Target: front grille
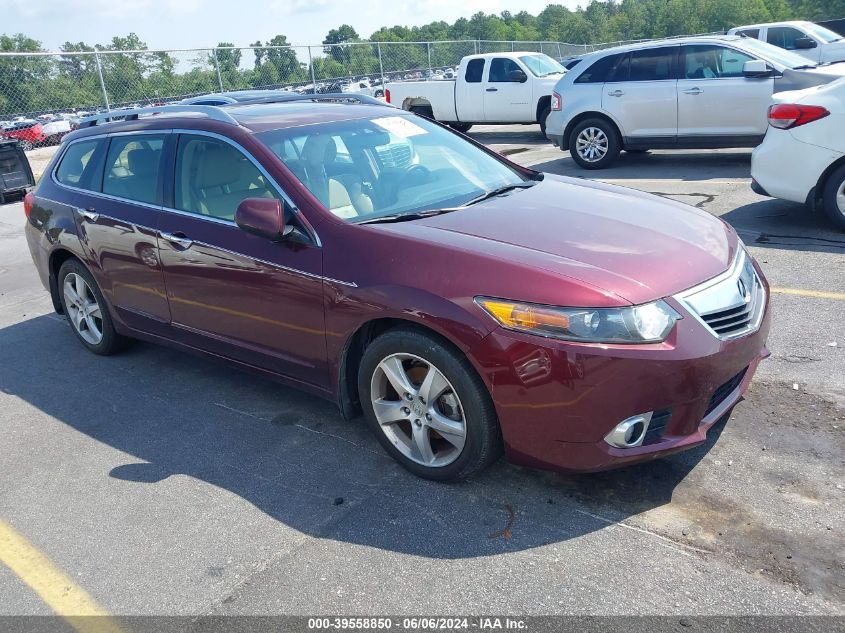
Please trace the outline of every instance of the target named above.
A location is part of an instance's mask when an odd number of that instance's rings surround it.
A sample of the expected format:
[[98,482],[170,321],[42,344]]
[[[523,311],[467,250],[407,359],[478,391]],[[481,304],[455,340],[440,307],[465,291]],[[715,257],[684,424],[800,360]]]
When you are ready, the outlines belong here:
[[661,439],[672,414],[670,409],[664,409],[653,412],[651,420],[642,444],[652,444],[657,442]]
[[734,262],[730,269],[719,276],[676,296],[677,300],[681,303],[694,315],[717,337],[724,340],[740,337],[757,330],[762,320],[765,307],[765,291],[751,260],[744,250],[740,249]]
[[747,367],[722,385],[718,387],[712,396],[705,412],[704,417],[708,415],[718,407],[728,397],[739,387],[748,369]]

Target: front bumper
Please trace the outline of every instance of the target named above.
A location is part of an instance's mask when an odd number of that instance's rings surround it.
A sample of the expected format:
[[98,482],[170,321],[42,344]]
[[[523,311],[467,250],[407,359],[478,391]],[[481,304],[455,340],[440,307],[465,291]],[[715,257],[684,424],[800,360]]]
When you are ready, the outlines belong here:
[[[585,472],[603,470],[649,460],[695,446],[705,441],[707,431],[739,401],[746,390],[760,361],[768,355],[766,342],[770,326],[767,286],[765,312],[757,330],[740,338],[721,341],[679,305],[669,301],[686,317],[680,320],[665,343],[646,345],[603,345],[572,343],[498,329],[471,350],[472,358],[487,383],[497,411],[509,461],[528,466],[566,472]],[[650,433],[643,445],[635,448],[614,448],[603,439],[619,423],[629,417],[653,411],[666,426]]]

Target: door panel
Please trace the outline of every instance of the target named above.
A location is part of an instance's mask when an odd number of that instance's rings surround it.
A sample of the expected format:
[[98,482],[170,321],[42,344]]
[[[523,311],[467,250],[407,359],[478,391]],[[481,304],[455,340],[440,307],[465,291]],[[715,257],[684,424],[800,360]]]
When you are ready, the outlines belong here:
[[160,237],[159,241],[173,323],[192,344],[203,349],[319,386],[327,386],[326,354],[321,250],[313,246],[274,243],[246,233],[233,224],[168,211],[163,214],[159,226],[160,234],[172,234],[192,242],[187,247]]
[[516,61],[509,58],[493,58],[490,63],[487,79],[484,85],[484,120],[494,122],[524,122],[534,120],[535,115],[532,98],[532,85],[529,80],[522,83],[510,81],[509,73],[514,70],[522,70],[528,76],[528,71],[520,66]]
[[455,105],[457,116],[461,121],[474,122],[484,122],[484,78],[486,74],[486,60],[482,58],[477,58],[468,61],[463,77],[456,78],[455,99]]
[[681,69],[682,77],[678,82],[678,136],[763,136],[767,128],[767,111],[773,92],[774,78],[745,78],[742,73],[743,64],[753,58],[744,53],[727,47],[714,45],[683,46]]

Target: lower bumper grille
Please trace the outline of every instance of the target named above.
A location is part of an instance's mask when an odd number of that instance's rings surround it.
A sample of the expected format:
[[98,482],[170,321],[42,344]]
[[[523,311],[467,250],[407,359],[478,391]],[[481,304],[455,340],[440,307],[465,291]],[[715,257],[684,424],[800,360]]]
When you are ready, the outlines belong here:
[[718,387],[712,396],[704,415],[704,418],[711,413],[734,392],[741,383],[749,369],[747,367],[722,385]]

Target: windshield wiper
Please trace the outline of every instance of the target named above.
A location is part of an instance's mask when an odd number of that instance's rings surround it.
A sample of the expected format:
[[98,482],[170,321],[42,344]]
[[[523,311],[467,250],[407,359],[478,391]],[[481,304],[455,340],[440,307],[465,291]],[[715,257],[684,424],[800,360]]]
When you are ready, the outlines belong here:
[[461,205],[458,208],[466,207],[509,192],[518,189],[526,189],[535,185],[539,181],[532,181],[534,180],[520,183],[507,185],[496,188],[466,202]]
[[438,209],[425,211],[400,214],[386,215],[368,219],[364,219],[353,223],[355,224],[392,223],[419,219],[436,216],[441,214],[450,212],[456,210],[453,208],[446,208],[442,209]]

